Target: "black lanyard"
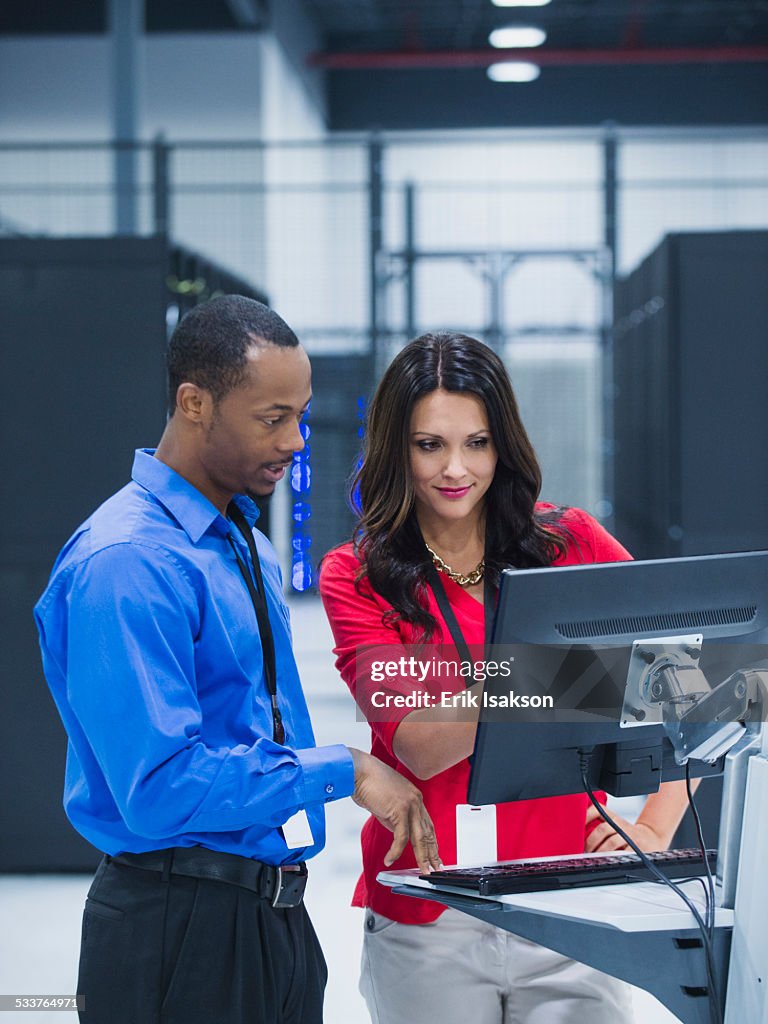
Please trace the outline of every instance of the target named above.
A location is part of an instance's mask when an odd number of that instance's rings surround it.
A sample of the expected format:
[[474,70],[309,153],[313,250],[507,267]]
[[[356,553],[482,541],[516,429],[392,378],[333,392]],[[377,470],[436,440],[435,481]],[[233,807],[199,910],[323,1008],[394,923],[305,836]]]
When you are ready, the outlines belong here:
[[227,510],[228,516],[243,536],[248,547],[253,571],[253,576],[241,557],[234,539],[230,533],[227,538],[233,550],[240,571],[245,582],[255,611],[262,650],[266,683],[271,699],[273,722],[273,741],[281,745],[285,743],[285,731],[277,700],[277,685],[274,640],[266,602],[266,593],[257,550],[251,529],[243,513],[235,503],[231,502]]
[[[453,642],[460,656],[462,662],[474,665],[474,661],[446,593],[438,571],[434,565],[430,565],[426,574],[440,611],[452,636]],[[495,592],[486,578],[484,585],[484,638],[485,646],[489,643],[493,618],[493,609],[495,602]],[[472,677],[467,677],[466,688],[474,684],[474,668]]]

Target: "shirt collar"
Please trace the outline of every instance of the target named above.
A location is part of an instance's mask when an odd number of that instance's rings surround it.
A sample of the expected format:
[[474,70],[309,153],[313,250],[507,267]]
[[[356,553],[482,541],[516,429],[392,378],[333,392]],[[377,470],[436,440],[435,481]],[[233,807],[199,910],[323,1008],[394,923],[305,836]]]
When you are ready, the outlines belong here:
[[[224,537],[231,530],[228,521],[200,491],[169,466],[154,457],[155,449],[136,449],[132,473],[132,479],[151,494],[173,516],[188,535],[192,543],[197,543],[211,526]],[[237,494],[233,499],[243,513],[250,526],[254,526],[259,516],[259,509],[247,495]]]

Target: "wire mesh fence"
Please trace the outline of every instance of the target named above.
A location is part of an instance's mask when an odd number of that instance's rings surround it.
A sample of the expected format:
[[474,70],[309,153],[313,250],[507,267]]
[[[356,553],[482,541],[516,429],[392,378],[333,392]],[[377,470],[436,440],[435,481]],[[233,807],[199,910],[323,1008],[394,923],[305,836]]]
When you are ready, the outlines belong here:
[[[349,136],[290,143],[159,141],[116,149],[108,144],[0,144],[0,234],[46,236],[107,236],[127,222],[134,234],[164,234],[261,289],[298,332],[311,353],[339,356],[339,373],[375,348],[379,370],[408,338],[424,330],[454,327],[493,343],[510,367],[530,430],[545,470],[545,496],[605,512],[604,356],[611,330],[612,267],[626,275],[670,231],[768,227],[768,134],[765,130],[635,132],[616,129],[605,131],[420,134]],[[607,172],[606,139],[617,147],[615,180]]]

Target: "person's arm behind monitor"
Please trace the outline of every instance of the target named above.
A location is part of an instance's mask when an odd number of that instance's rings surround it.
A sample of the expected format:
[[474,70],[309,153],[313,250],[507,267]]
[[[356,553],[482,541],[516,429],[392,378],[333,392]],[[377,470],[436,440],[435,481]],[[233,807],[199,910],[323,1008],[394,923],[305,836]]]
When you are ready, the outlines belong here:
[[[686,783],[681,781],[662,783],[658,792],[648,796],[643,810],[634,824],[613,813],[611,815],[623,830],[646,852],[664,850],[668,848],[688,806]],[[601,853],[628,849],[627,843],[605,822],[600,820],[587,834],[585,842],[585,851]],[[596,809],[590,804],[587,813],[587,826],[600,817]],[[692,780],[691,787],[695,790],[700,780]]]

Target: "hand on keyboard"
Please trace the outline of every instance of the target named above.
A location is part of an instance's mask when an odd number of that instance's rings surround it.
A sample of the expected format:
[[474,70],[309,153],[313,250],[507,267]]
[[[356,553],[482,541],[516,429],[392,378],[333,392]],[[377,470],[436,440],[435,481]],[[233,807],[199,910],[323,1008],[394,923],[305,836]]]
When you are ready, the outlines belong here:
[[[687,787],[685,780],[662,783],[658,791],[648,796],[639,820],[633,825],[622,818],[612,814],[617,823],[644,852],[653,852],[667,849],[672,842],[681,820],[688,807]],[[629,846],[606,822],[598,821],[590,830],[590,824],[596,822],[600,815],[590,803],[586,818],[585,852],[607,853],[616,850],[626,850]],[[700,779],[691,780],[691,790],[695,791]]]
[[[630,848],[623,838],[606,822],[602,818],[591,803],[587,810],[586,823],[585,853],[602,853],[629,850]],[[648,823],[639,821],[633,824],[611,811],[611,816],[616,822],[644,852],[658,851],[666,848],[668,844]]]

